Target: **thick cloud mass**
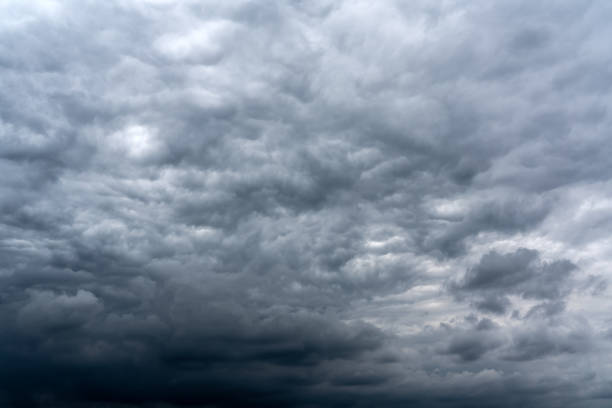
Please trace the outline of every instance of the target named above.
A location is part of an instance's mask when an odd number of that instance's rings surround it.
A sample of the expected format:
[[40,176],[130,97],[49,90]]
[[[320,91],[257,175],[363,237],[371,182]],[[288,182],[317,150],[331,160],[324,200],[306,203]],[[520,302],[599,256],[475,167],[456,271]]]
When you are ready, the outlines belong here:
[[478,265],[468,270],[460,284],[454,286],[454,290],[460,293],[469,292],[482,294],[482,298],[476,302],[476,307],[486,311],[503,313],[510,302],[506,296],[511,294],[518,295],[526,299],[538,299],[559,300],[567,294],[570,288],[565,288],[568,275],[577,267],[567,260],[561,260],[550,263],[537,263],[538,251],[519,248],[516,252],[505,255],[501,255],[493,251],[484,255]]
[[609,49],[611,5],[604,1],[334,1],[8,0],[0,4],[0,403],[7,407],[462,407],[610,407],[611,300],[607,282],[612,260],[608,237],[612,221],[612,159],[610,100],[612,54]]

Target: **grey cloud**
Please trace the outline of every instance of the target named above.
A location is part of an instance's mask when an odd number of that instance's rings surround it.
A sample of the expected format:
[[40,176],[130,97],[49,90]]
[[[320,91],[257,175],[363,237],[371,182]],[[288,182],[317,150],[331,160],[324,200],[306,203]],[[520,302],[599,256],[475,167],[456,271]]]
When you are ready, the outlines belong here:
[[498,314],[503,314],[511,305],[511,301],[505,296],[492,294],[494,295],[488,295],[480,299],[475,302],[475,307],[482,311]]
[[465,239],[482,232],[494,231],[498,233],[508,233],[519,232],[533,227],[543,220],[548,213],[550,204],[542,200],[524,201],[513,199],[506,202],[485,202],[473,209],[459,221],[455,221],[438,236],[427,240],[424,247],[437,250],[445,256],[456,256],[465,252]]
[[566,304],[562,301],[552,301],[550,302],[545,302],[532,307],[527,313],[526,316],[528,318],[539,315],[548,316],[553,316],[559,314],[565,310]]
[[493,251],[483,255],[479,263],[468,269],[460,282],[451,284],[452,289],[460,295],[464,293],[477,294],[476,308],[502,314],[511,304],[508,295],[518,295],[526,299],[547,300],[560,300],[569,293],[568,279],[577,266],[567,260],[559,260],[551,262],[540,261],[538,251],[520,248],[514,252],[503,254]]
[[68,294],[55,294],[50,292],[40,291],[31,291],[29,302],[20,309],[17,319],[19,325],[48,331],[63,330],[80,326],[92,320],[92,315],[101,311],[102,306],[98,298],[90,292],[84,290],[80,290],[72,296]]
[[512,345],[503,358],[518,361],[531,360],[541,358],[551,354],[568,353],[578,353],[588,351],[592,346],[592,342],[590,330],[585,330],[582,328],[569,331],[559,330],[538,329],[517,334],[513,340]]
[[[602,327],[606,288],[605,228],[605,224],[610,175],[607,107],[609,6],[605,3],[502,1],[494,5],[465,2],[378,2],[346,1],[236,2],[141,0],[96,2],[8,1],[0,4],[0,268],[0,406],[85,407],[177,406],[352,407],[559,406],[562,399],[579,408],[609,373],[600,365],[596,379],[587,382],[581,356],[602,351],[598,332],[568,322],[577,315]],[[550,358],[563,363],[556,373],[545,367]],[[481,260],[461,274],[469,260],[482,253]],[[526,247],[507,253],[490,249],[507,247]],[[473,310],[489,317],[462,318]],[[512,306],[519,318],[505,316]]]
[[448,347],[447,352],[450,354],[457,355],[462,361],[473,361],[479,359],[488,351],[494,349],[500,345],[496,339],[488,338],[484,334],[476,332],[457,336],[452,339]]

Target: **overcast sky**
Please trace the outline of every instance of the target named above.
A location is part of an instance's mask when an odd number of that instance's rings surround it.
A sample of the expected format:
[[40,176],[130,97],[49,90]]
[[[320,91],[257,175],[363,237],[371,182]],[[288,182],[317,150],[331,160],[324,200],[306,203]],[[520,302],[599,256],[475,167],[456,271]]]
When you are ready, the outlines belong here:
[[3,0],[0,4],[0,401],[2,407],[112,408],[239,407],[434,407],[608,407],[612,405],[612,291],[608,284],[612,262],[612,117],[610,113],[612,80],[612,5],[609,1],[455,0],[311,0],[257,1],[83,0],[41,1]]

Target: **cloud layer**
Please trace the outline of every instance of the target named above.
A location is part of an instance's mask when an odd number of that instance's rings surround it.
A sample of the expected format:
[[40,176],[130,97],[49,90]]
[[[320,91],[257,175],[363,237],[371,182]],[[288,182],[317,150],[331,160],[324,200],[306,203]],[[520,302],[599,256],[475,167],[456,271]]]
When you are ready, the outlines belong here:
[[0,261],[0,405],[11,407],[420,407],[608,407],[611,369],[605,358],[612,350],[607,280],[612,256],[607,244],[612,202],[609,92],[609,22],[612,10],[606,2],[330,1],[62,1],[43,0],[31,2],[5,1],[0,6]]

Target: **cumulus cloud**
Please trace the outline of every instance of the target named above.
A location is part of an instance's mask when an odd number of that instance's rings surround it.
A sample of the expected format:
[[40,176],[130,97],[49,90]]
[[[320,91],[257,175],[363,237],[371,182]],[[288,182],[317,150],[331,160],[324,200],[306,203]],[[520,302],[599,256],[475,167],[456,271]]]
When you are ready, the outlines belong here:
[[0,4],[0,267],[0,406],[56,407],[216,406],[303,407],[606,406],[609,369],[600,357],[610,351],[607,278],[612,261],[607,238],[612,211],[608,135],[609,5],[604,1],[580,2],[350,1],[233,2],[148,0],[110,1],[9,1]]

